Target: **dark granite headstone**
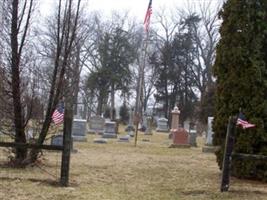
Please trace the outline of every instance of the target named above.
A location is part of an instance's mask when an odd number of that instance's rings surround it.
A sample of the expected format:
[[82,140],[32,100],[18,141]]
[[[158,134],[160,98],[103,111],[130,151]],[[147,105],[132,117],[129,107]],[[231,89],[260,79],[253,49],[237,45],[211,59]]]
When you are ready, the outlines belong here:
[[[60,135],[56,135],[52,136],[51,141],[51,145],[63,146],[63,136],[61,133]],[[71,149],[73,152],[73,138],[71,141]]]
[[116,122],[110,121],[106,121],[105,123],[105,127],[103,136],[101,137],[106,138],[117,138],[117,126]]
[[51,141],[51,145],[63,146],[63,135],[54,135],[56,136],[52,136]]
[[89,131],[87,132],[95,134],[99,133],[97,134],[102,134],[104,133],[105,123],[105,119],[99,116],[93,116],[89,121]]
[[130,137],[129,135],[125,135],[127,136],[123,136],[119,138],[118,142],[129,142],[130,140],[129,141]]
[[92,141],[95,143],[102,144],[106,144],[107,142],[107,140],[103,138],[96,138]]
[[74,141],[87,141],[86,135],[87,131],[87,121],[82,119],[75,119],[73,120],[72,129],[72,137]]

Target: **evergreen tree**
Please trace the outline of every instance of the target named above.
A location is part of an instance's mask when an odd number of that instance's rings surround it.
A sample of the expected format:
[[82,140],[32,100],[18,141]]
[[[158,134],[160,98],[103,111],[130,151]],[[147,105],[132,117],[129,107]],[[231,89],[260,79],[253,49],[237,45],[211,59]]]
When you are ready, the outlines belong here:
[[199,111],[198,113],[200,122],[204,123],[202,124],[206,124],[209,122],[207,121],[209,116],[213,116],[214,112],[215,94],[215,84],[213,83],[209,83],[209,85],[207,85],[206,90],[203,92],[202,97],[199,103]]
[[[119,90],[124,94],[128,93],[130,84],[132,79],[130,68],[130,64],[132,64],[135,58],[132,44],[130,42],[130,34],[119,27],[116,27],[109,32],[106,32],[102,41],[100,42],[98,51],[99,51],[101,66],[106,72],[105,76],[107,76],[109,84],[111,99],[111,106],[114,111],[115,108],[115,92]],[[110,118],[113,120],[115,116],[111,113]]]
[[[129,94],[129,87],[132,81],[132,73],[130,69],[130,65],[134,62],[135,56],[133,44],[130,42],[131,36],[129,32],[125,31],[120,27],[115,26],[108,30],[103,31],[103,33],[99,35],[99,42],[95,42],[95,50],[97,54],[94,58],[95,65],[93,69],[91,69],[87,82],[87,88],[93,92],[93,94],[97,99],[97,114],[99,115],[103,113],[104,107],[107,103],[110,96],[110,107],[113,108],[108,110],[115,110],[115,92],[120,91],[122,96]],[[113,112],[111,112],[108,117],[114,120],[115,116]]]
[[196,49],[195,46],[192,33],[191,35],[192,25],[197,24],[199,20],[198,16],[190,15],[183,21],[181,23],[180,31],[175,33],[174,37],[169,41],[164,43],[161,49],[160,54],[157,59],[157,54],[152,55],[150,59],[151,65],[155,67],[156,73],[157,75],[155,85],[157,92],[155,95],[156,100],[163,103],[166,118],[170,118],[170,113],[174,106],[178,103],[179,109],[181,110],[180,121],[182,122],[188,118],[193,116],[194,112],[194,106],[197,100],[197,97],[193,89],[196,86],[193,74],[195,74],[191,67],[194,65],[195,53]]
[[[215,134],[213,143],[222,147],[216,154],[218,163],[221,168],[228,118],[229,116],[238,114],[240,107],[249,122],[256,124],[256,128],[244,130],[237,128],[234,151],[240,153],[267,155],[267,99],[267,95],[266,44],[267,22],[266,17],[267,1],[263,0],[229,0],[225,3],[220,15],[223,21],[222,25],[220,29],[221,39],[217,47],[217,53],[214,68],[214,73],[217,79],[216,94],[215,117],[213,127]],[[248,160],[240,160],[234,159],[232,162],[232,174],[238,177],[267,179],[267,163],[262,161]]]
[[124,124],[128,124],[127,123],[129,120],[129,109],[126,104],[125,101],[122,106],[120,108],[119,113],[120,117],[120,121]]
[[86,86],[89,91],[91,91],[92,96],[94,96],[96,97],[97,105],[96,113],[97,115],[101,115],[104,111],[104,105],[106,105],[108,100],[109,88],[109,74],[105,68],[99,68],[98,71],[95,71],[91,72],[87,78],[87,81]]

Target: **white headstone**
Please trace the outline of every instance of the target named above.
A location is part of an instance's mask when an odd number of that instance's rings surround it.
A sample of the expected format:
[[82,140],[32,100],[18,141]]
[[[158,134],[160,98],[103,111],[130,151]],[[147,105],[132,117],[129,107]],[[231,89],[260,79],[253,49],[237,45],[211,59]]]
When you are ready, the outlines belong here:
[[159,132],[169,132],[168,121],[169,120],[165,118],[161,118],[157,120],[157,126],[156,131]]
[[213,136],[214,132],[212,130],[212,124],[214,117],[208,117],[208,123],[207,132],[206,141],[206,145],[212,145],[213,143]]
[[149,116],[146,118],[147,123],[146,132],[145,130],[145,135],[152,135],[152,118],[153,117]]
[[191,121],[187,120],[185,121],[184,122],[184,126],[183,126],[186,131],[189,132],[190,130],[190,122]]

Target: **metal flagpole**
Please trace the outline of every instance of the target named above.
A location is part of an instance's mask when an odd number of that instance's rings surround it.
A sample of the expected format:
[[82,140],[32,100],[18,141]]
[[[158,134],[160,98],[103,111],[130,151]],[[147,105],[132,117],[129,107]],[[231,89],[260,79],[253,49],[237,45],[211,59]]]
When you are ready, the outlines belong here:
[[135,136],[135,148],[137,144],[138,131],[138,127],[140,120],[141,122],[142,116],[142,110],[143,104],[142,106],[143,101],[143,97],[144,83],[144,70],[146,61],[147,51],[148,41],[148,37],[149,35],[147,31],[145,42],[144,40],[144,53],[143,62],[140,66],[139,77],[139,82],[137,94],[137,100],[136,98],[137,104],[136,102],[135,121],[136,125]]
[[138,127],[140,120],[141,118],[142,120],[142,115],[143,99],[144,81],[144,71],[146,60],[148,43],[149,33],[148,29],[150,21],[150,17],[152,12],[152,6],[151,8],[152,0],[150,0],[149,3],[146,14],[144,24],[145,25],[146,37],[144,41],[144,48],[143,52],[144,52],[143,62],[140,66],[139,73],[139,78],[136,102],[135,117],[136,128],[135,133],[135,148],[137,145],[138,131]]

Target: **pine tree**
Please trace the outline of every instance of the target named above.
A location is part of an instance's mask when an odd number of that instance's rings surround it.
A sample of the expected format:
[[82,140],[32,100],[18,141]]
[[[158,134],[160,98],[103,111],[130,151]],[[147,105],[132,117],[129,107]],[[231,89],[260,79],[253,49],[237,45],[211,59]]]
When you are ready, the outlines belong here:
[[[256,124],[256,128],[243,130],[238,127],[235,140],[234,151],[240,153],[267,155],[267,74],[267,57],[266,53],[267,27],[266,13],[267,3],[265,0],[229,0],[225,3],[220,15],[223,21],[222,25],[220,29],[221,39],[217,47],[217,53],[214,68],[214,73],[217,79],[215,114],[213,129],[215,133],[213,143],[222,147],[216,154],[218,163],[221,168],[228,117],[238,114],[240,107],[250,123]],[[239,177],[263,179],[267,181],[267,163],[263,161],[247,160],[240,160],[234,159],[232,162],[232,175]]]
[[127,106],[125,101],[124,101],[122,106],[120,108],[119,113],[120,117],[120,121],[124,124],[128,124],[127,123],[129,120],[129,108]]

